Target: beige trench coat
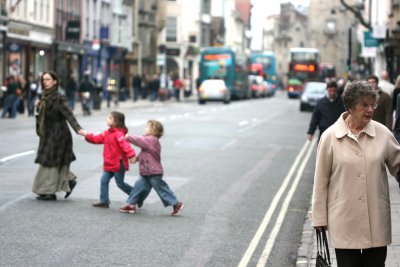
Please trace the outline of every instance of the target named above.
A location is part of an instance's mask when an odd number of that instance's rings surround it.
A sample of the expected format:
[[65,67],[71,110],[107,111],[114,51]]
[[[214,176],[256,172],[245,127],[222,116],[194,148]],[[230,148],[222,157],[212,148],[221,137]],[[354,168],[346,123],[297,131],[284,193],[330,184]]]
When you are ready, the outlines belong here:
[[358,141],[348,136],[348,128],[344,120],[349,113],[344,112],[335,123],[322,134],[318,147],[312,201],[312,218],[313,226],[328,226],[330,245],[335,248],[350,249],[359,249],[386,246],[391,243],[391,217],[389,191],[386,167],[393,176],[397,173],[400,162],[400,146],[392,134],[384,125],[372,120],[367,124],[359,136]]

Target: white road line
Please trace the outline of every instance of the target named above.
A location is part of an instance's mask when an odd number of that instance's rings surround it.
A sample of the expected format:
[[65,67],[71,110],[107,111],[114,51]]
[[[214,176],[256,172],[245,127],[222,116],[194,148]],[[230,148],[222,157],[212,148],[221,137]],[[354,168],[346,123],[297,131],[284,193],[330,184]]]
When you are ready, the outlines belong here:
[[241,121],[237,124],[240,126],[244,126],[248,124],[249,123],[246,119],[245,121]]
[[238,131],[239,133],[247,131],[267,121],[277,114],[279,112],[275,112],[268,115],[268,116],[260,120],[256,121],[252,124],[251,123],[248,127],[240,128]]
[[249,245],[238,266],[242,267],[246,267],[251,258],[260,240],[272,217],[272,216],[276,209],[280,200],[288,185],[299,163],[302,158],[305,151],[310,142],[306,141],[291,167],[280,188],[275,195],[271,204],[262,221],[253,238]]
[[28,151],[16,154],[0,159],[0,163],[4,163],[5,162],[13,159],[16,158],[23,156],[29,155],[35,153],[35,150],[30,150]]
[[298,170],[295,178],[283,203],[276,221],[272,230],[269,236],[266,244],[258,262],[256,266],[265,266],[267,262],[268,258],[273,247],[277,236],[283,223],[286,214],[291,200],[295,192],[300,181],[305,168],[308,162],[316,142],[317,138],[313,138],[312,142],[308,149],[307,153],[302,162]]
[[230,146],[231,146],[237,142],[237,141],[238,140],[234,139],[232,140],[226,144],[221,147],[220,150],[223,150],[229,147]]
[[6,203],[1,206],[0,207],[0,212],[2,212],[6,210],[7,208],[15,203],[16,203],[26,198],[31,196],[33,194],[31,193],[27,193],[23,195]]

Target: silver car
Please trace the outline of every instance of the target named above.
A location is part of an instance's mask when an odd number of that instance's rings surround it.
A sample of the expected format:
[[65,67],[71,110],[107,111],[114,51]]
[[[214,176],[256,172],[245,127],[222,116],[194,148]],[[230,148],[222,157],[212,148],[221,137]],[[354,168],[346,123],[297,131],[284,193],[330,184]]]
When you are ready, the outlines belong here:
[[231,96],[230,92],[225,83],[224,80],[220,79],[210,79],[208,80],[204,80],[200,86],[198,92],[198,100],[200,104],[204,104],[208,101],[222,101],[226,104],[230,103],[231,97]]
[[300,111],[313,111],[316,105],[318,100],[325,96],[327,94],[326,89],[326,83],[322,82],[307,82],[305,86],[304,91],[301,96],[300,99]]

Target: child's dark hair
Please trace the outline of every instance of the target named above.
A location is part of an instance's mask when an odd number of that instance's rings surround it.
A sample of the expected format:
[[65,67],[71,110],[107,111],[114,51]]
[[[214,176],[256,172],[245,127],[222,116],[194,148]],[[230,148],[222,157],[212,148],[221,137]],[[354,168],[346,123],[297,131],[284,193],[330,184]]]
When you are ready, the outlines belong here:
[[164,130],[163,126],[159,121],[155,120],[150,120],[149,119],[148,124],[152,133],[153,134],[157,137],[160,138],[163,136]]
[[125,124],[125,117],[123,113],[116,111],[111,111],[110,113],[114,120],[115,124],[115,128],[121,129],[125,130],[126,134],[128,131],[128,129]]

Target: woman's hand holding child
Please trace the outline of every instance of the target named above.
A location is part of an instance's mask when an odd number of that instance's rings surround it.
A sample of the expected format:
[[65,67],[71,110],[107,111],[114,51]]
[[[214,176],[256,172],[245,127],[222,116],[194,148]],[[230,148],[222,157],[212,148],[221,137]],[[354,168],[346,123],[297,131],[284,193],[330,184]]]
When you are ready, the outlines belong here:
[[86,137],[87,133],[85,130],[81,129],[78,131],[78,134],[84,137]]

